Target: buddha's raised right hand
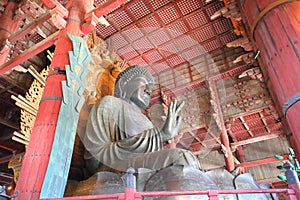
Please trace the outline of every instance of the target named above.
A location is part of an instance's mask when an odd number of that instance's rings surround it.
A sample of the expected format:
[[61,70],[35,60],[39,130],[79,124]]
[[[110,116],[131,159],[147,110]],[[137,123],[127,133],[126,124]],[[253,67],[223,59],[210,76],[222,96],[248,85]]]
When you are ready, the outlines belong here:
[[184,102],[178,103],[177,102],[176,98],[175,100],[170,103],[168,110],[168,114],[164,125],[162,129],[161,128],[162,135],[162,139],[164,142],[169,140],[175,137],[177,134],[180,122],[181,122],[181,117],[178,115],[185,103]]

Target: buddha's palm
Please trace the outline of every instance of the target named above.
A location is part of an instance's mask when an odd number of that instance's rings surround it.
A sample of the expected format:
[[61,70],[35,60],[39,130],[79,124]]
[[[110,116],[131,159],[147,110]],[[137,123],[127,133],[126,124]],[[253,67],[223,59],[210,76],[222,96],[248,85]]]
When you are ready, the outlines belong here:
[[178,104],[177,101],[178,100],[175,100],[171,102],[168,109],[168,114],[164,125],[161,131],[162,131],[162,137],[163,141],[167,141],[175,137],[177,134],[180,122],[181,122],[181,117],[177,114],[179,114],[179,112],[184,105],[184,102]]

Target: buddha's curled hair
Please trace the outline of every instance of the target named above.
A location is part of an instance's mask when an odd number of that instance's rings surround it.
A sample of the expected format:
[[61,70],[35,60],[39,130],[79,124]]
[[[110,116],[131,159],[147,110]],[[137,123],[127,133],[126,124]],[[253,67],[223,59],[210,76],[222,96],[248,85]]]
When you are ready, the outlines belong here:
[[139,66],[135,65],[127,68],[119,74],[117,78],[116,77],[115,85],[114,96],[119,97],[120,97],[121,91],[120,92],[120,87],[118,87],[119,82],[122,78],[123,81],[123,84],[126,85],[129,81],[133,79],[137,76],[140,75],[145,75],[154,85],[154,81],[153,77],[149,71],[144,67]]

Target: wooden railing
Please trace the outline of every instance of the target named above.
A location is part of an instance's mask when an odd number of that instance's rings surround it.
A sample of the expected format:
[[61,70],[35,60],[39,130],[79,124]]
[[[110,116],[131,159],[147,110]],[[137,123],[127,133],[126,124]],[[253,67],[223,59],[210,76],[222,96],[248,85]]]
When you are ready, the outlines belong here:
[[277,193],[275,194],[281,193],[285,194],[285,199],[290,200],[300,200],[300,184],[298,178],[299,177],[287,176],[289,185],[288,184],[288,188],[278,189],[246,189],[240,190],[242,189],[232,190],[194,190],[172,191],[164,191],[142,192],[136,192],[136,179],[133,173],[135,171],[126,171],[130,173],[128,173],[126,180],[126,188],[124,193],[110,194],[97,195],[87,196],[80,196],[72,197],[44,199],[45,200],[94,200],[107,199],[130,200],[141,200],[145,197],[152,197],[175,196],[198,195],[205,195],[210,200],[217,200],[222,196],[228,194],[234,195],[235,194],[272,194]]
[[69,197],[53,199],[50,200],[96,200],[107,199],[130,200],[142,200],[144,196],[145,197],[158,196],[174,196],[197,195],[205,195],[207,196],[209,200],[219,200],[218,195],[227,194],[247,194],[270,193],[284,193],[286,197],[287,200],[297,200],[296,193],[294,189],[288,189],[290,188],[282,189],[258,189],[236,190],[212,190],[190,191],[169,191],[147,192],[136,192],[134,188],[127,188],[124,193],[114,194],[95,195],[91,196],[85,196]]

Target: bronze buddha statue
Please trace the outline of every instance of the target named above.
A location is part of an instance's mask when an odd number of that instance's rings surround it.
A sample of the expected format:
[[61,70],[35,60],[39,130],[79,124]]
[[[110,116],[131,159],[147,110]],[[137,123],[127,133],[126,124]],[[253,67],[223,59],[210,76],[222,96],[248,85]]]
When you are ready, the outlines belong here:
[[192,152],[182,149],[162,149],[163,142],[167,141],[176,136],[181,118],[177,115],[185,103],[179,103],[175,100],[169,105],[168,114],[164,126],[160,129],[154,127],[150,120],[141,111],[149,106],[151,93],[154,85],[154,81],[152,76],[144,67],[136,66],[131,66],[120,73],[116,80],[115,87],[114,96],[106,96],[92,108],[86,127],[86,132],[82,139],[84,145],[86,150],[85,155],[86,164],[90,172],[93,173],[100,171],[106,167],[119,171],[126,171],[127,167],[140,168],[145,168],[157,170],[174,165],[192,166],[200,170],[200,165],[197,159]]
[[[154,127],[150,120],[140,111],[149,105],[151,93],[154,83],[152,75],[143,67],[133,66],[128,68],[119,75],[116,81],[115,86],[114,96],[105,96],[100,102],[96,103],[92,109],[87,123],[85,135],[81,138],[86,149],[85,156],[86,164],[88,168],[93,175],[89,179],[79,182],[75,182],[69,186],[65,195],[70,196],[117,193],[121,193],[125,191],[124,173],[113,173],[110,171],[125,172],[130,166],[138,171],[137,176],[137,191],[193,190],[204,190],[233,189],[243,187],[250,189],[258,187],[255,182],[251,174],[243,174],[235,177],[230,173],[225,170],[221,169],[204,172],[200,170],[200,165],[198,160],[193,153],[187,150],[177,148],[171,149],[162,149],[163,142],[167,141],[176,136],[181,118],[177,115],[184,104],[174,101],[169,105],[168,114],[164,126],[160,129]],[[251,194],[252,198],[266,199],[266,194]],[[207,199],[207,195],[198,195],[190,198],[199,199]],[[236,195],[228,194],[224,198],[236,199]],[[248,195],[238,197],[245,199],[249,199]],[[161,197],[161,199],[166,199],[166,197]]]

